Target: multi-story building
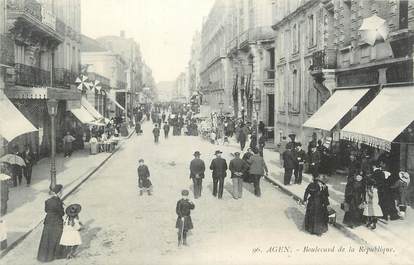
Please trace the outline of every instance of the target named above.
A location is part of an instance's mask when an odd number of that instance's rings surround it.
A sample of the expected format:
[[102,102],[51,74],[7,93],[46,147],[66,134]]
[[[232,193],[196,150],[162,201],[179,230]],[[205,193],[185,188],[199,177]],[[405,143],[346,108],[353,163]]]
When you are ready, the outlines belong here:
[[124,31],[121,31],[120,36],[108,36],[97,38],[97,41],[103,45],[106,49],[120,55],[127,64],[127,87],[125,93],[125,99],[128,103],[128,107],[127,109],[132,111],[133,107],[136,107],[138,103],[138,96],[140,92],[142,92],[143,81],[142,80],[142,58],[140,48],[137,42],[132,38],[126,38]]
[[201,41],[201,37],[200,32],[197,31],[194,36],[193,39],[191,47],[191,55],[190,60],[188,66],[189,78],[188,82],[189,90],[189,95],[190,97],[200,89],[200,61]]
[[[262,120],[270,130],[274,124],[274,88],[274,34],[271,27],[272,23],[272,0],[255,1],[249,0],[232,0],[230,12],[227,18],[227,30],[228,39],[226,44],[229,60],[229,68],[231,72],[227,85],[231,96],[231,102],[234,107],[234,111],[237,116],[249,121],[256,120]],[[259,117],[256,117],[253,102],[255,100],[260,102],[260,111],[258,111]]]
[[5,93],[25,116],[39,131],[28,133],[16,138],[12,142],[8,142],[9,149],[16,144],[21,148],[25,144],[31,145],[33,149],[43,155],[48,154],[50,142],[50,118],[47,107],[47,102],[57,100],[56,129],[56,138],[59,143],[65,131],[72,129],[69,111],[80,102],[80,92],[73,86],[80,69],[80,0],[44,0],[40,1],[32,0],[8,0],[6,12],[7,24],[3,36],[12,40],[12,42],[7,42],[8,50],[14,52],[14,58],[12,66],[7,68],[6,75]]
[[[82,36],[82,64],[87,66],[87,72],[97,74],[105,79],[109,79],[109,91],[106,90],[107,110],[103,112],[107,114],[110,118],[123,115],[128,107],[125,103],[125,92],[127,88],[127,73],[128,65],[124,59],[119,55],[105,48],[97,41],[83,35]],[[120,90],[120,94],[116,92]]]
[[[335,53],[333,46],[333,15],[332,11],[323,7],[319,0],[299,1],[292,1],[280,0],[274,2],[274,23],[276,51],[275,56],[275,90],[276,98],[275,119],[276,126],[275,135],[276,142],[279,142],[282,136],[286,136],[291,133],[295,133],[300,140],[307,142],[311,137],[314,129],[303,127],[304,122],[310,117],[329,96],[335,85],[335,79],[331,69],[335,67],[336,59],[331,55]],[[323,72],[324,78],[313,78],[310,72],[316,61],[314,57],[323,53],[329,60],[325,60],[325,67],[319,71]],[[319,80],[320,86],[315,86],[315,79]]]
[[140,103],[146,103],[153,102],[157,100],[157,92],[156,83],[152,73],[152,69],[144,62],[143,61],[142,74],[142,78],[144,89],[143,93],[140,95],[143,100],[145,101]]
[[210,105],[211,108],[219,113],[220,103],[221,102],[226,106],[232,106],[232,99],[231,92],[227,86],[227,80],[230,73],[229,65],[226,52],[226,27],[227,19],[230,9],[230,0],[217,0],[203,24],[201,34],[201,47],[200,78],[201,80],[200,89],[203,94],[203,103]]
[[184,103],[185,103],[187,98],[186,95],[188,91],[188,78],[187,74],[183,72],[179,74],[175,82],[175,86],[173,91],[172,100],[173,101]]

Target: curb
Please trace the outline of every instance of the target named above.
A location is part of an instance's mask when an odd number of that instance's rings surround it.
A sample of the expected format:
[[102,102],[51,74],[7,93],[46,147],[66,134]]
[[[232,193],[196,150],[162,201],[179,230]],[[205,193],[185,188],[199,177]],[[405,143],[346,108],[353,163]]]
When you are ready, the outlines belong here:
[[[119,151],[121,146],[126,142],[124,141],[119,145],[120,146],[116,149],[107,157],[95,168],[90,172],[76,185],[72,188],[63,196],[62,197],[62,202],[74,192],[102,167],[113,155]],[[1,259],[5,256],[12,250],[16,247],[40,225],[42,224],[43,220],[43,218],[41,221],[32,228],[21,236],[15,241],[8,246],[3,250],[0,253],[0,259]],[[133,131],[124,139],[130,139],[134,133],[134,131]]]
[[[368,242],[361,237],[352,232],[349,228],[345,227],[344,225],[337,222],[334,222],[336,223],[332,226],[337,229],[346,236],[359,243],[360,244],[366,245],[370,245]],[[267,176],[265,176],[266,181],[267,181],[278,188],[284,193],[291,197],[296,201],[301,204],[303,204],[303,199],[282,185]]]

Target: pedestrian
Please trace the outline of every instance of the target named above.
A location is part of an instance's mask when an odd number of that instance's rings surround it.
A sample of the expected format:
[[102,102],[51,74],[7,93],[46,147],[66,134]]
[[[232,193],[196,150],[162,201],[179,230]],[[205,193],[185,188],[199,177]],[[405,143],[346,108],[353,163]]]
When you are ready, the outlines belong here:
[[184,190],[181,192],[182,198],[177,202],[176,207],[176,215],[177,213],[176,227],[178,230],[178,247],[182,244],[186,246],[187,246],[187,232],[192,229],[193,229],[193,225],[191,217],[191,212],[195,207],[195,206],[188,198],[189,192],[188,190]]
[[398,180],[390,187],[398,214],[398,216],[402,219],[406,218],[405,217],[406,210],[408,203],[409,205],[408,198],[408,188],[410,181],[410,177],[408,172],[400,171]]
[[313,176],[313,182],[308,185],[305,191],[303,200],[306,205],[306,210],[304,224],[305,230],[312,234],[320,236],[328,230],[328,222],[329,218],[328,216],[329,194],[328,188],[325,183],[321,181],[319,176]]
[[248,165],[247,162],[240,158],[240,154],[239,152],[235,152],[234,154],[234,158],[230,161],[229,165],[229,169],[231,172],[231,177],[233,184],[233,197],[234,199],[238,199],[242,198],[243,186],[243,177],[245,173],[248,169]]
[[284,185],[288,185],[290,184],[293,171],[295,168],[297,163],[293,153],[292,150],[292,145],[288,145],[286,148],[286,149],[283,154],[283,159],[284,163],[283,168],[284,166]]
[[163,128],[164,132],[164,136],[166,140],[168,138],[170,129],[170,125],[167,123],[169,122],[165,122]]
[[82,228],[82,224],[79,220],[79,214],[81,210],[81,205],[77,204],[70,204],[65,210],[66,214],[66,218],[63,227],[63,231],[60,242],[61,246],[65,247],[66,259],[70,259],[75,257],[75,253],[78,247],[82,242],[79,230]]
[[52,195],[45,203],[45,208],[46,216],[44,220],[44,225],[42,234],[38,250],[37,260],[41,262],[50,262],[58,258],[62,258],[62,249],[59,244],[63,230],[63,220],[64,212],[63,203],[61,199],[62,192],[63,186],[57,183],[51,190]]
[[22,158],[23,158],[26,164],[25,168],[24,169],[25,177],[27,185],[28,186],[30,186],[31,182],[32,172],[32,168],[35,162],[35,155],[31,150],[30,145],[27,144],[25,150],[22,154]]
[[64,157],[70,157],[72,154],[72,144],[76,139],[71,135],[69,131],[67,131],[67,132],[63,139],[64,155]]
[[202,181],[204,177],[205,168],[205,164],[203,160],[199,159],[201,155],[199,151],[195,151],[193,155],[194,155],[194,159],[191,161],[190,166],[190,178],[191,178],[193,182],[193,186],[194,198],[197,199],[201,197],[202,187]]
[[[22,179],[22,168],[20,165],[16,164],[12,164],[11,167],[12,176],[13,182],[13,186],[16,187],[17,187],[18,184],[21,185]],[[22,157],[22,153],[18,151],[20,150],[19,149],[18,145],[14,145],[12,149],[13,150],[12,153],[13,154],[17,156]]]
[[239,128],[238,138],[240,145],[240,150],[243,151],[245,146],[246,146],[247,136],[247,130],[246,125],[242,123],[240,129]]
[[250,158],[253,154],[253,153],[251,149],[252,148],[248,148],[246,152],[244,154],[242,158],[242,160],[246,162],[247,166],[247,168],[244,172],[243,179],[243,181],[249,183],[253,183],[252,179],[250,178],[249,171],[249,166],[248,162]]
[[216,197],[217,195],[217,187],[218,189],[218,199],[222,199],[224,184],[224,180],[226,176],[226,172],[228,168],[227,165],[226,160],[221,157],[222,152],[218,149],[215,153],[216,158],[213,159],[211,163],[210,168],[212,170],[213,186],[213,196]]
[[248,162],[249,166],[249,175],[251,179],[253,182],[254,190],[254,194],[258,197],[262,196],[261,195],[260,182],[261,177],[262,177],[268,174],[268,169],[264,160],[263,157],[261,157],[257,148],[253,148],[252,151],[253,151],[253,155],[249,158]]
[[351,228],[361,225],[363,222],[363,209],[362,207],[365,200],[365,186],[363,182],[363,178],[360,174],[355,176],[348,177],[348,181],[345,188],[345,192],[344,209],[345,213],[343,223]]
[[263,121],[260,121],[258,126],[259,134],[260,132],[263,136],[265,133],[265,125]]
[[376,225],[378,218],[379,217],[383,216],[383,213],[379,205],[378,191],[377,190],[375,180],[372,178],[368,178],[366,184],[365,200],[365,204],[364,208],[363,215],[367,217],[367,222],[366,226],[372,229],[372,230],[376,229]]
[[296,147],[293,153],[296,160],[294,171],[295,180],[295,184],[299,184],[300,185],[302,181],[302,173],[304,168],[304,164],[306,160],[306,153],[302,148],[302,144],[297,142]]
[[289,146],[292,151],[296,146],[296,141],[295,143],[296,135],[297,134],[292,133],[288,135],[288,136],[290,140],[286,145],[286,148],[289,148]]
[[154,142],[156,143],[160,142],[159,141],[160,130],[158,124],[155,124],[155,126],[152,132],[153,132],[154,138]]
[[320,155],[315,145],[312,145],[311,148],[311,152],[309,158],[309,170],[313,177],[317,176],[319,177],[320,156]]
[[139,159],[139,165],[137,170],[138,174],[138,186],[140,190],[140,195],[141,197],[146,190],[147,192],[148,193],[146,194],[151,195],[152,184],[149,178],[150,178],[150,174],[147,164],[146,166],[143,159]]
[[141,122],[140,121],[136,121],[135,128],[136,134],[138,135],[142,134]]
[[286,147],[287,141],[286,136],[282,136],[282,138],[280,142],[277,146],[278,146],[279,158],[280,165],[282,168],[284,163],[283,160],[283,154],[286,149]]

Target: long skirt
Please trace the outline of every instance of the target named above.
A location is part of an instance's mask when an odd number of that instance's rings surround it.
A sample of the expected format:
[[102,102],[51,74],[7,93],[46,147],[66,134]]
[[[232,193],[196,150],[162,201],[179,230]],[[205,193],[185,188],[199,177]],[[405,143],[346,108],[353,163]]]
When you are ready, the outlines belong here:
[[310,198],[306,209],[304,225],[306,230],[312,234],[320,235],[328,231],[328,212],[327,207],[322,205],[322,201],[319,196],[315,198]]
[[49,262],[62,257],[62,248],[59,244],[63,230],[63,224],[45,224],[43,230],[39,246],[37,259],[41,262]]
[[350,226],[358,226],[362,224],[363,222],[363,214],[362,216],[363,211],[364,210],[360,209],[358,204],[353,200],[349,203],[349,210],[345,212],[344,218],[343,221],[344,224]]

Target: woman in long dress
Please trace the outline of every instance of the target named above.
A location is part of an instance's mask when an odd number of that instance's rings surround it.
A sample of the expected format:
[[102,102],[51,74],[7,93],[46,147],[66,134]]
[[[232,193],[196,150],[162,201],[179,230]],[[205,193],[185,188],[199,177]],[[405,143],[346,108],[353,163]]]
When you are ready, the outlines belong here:
[[321,181],[319,176],[315,176],[313,179],[313,182],[308,185],[305,191],[304,197],[304,201],[307,205],[306,210],[304,224],[305,230],[313,234],[320,236],[328,230],[328,211],[327,207],[329,204],[329,196],[328,187]]
[[63,220],[64,212],[63,203],[60,197],[62,193],[62,185],[57,184],[52,190],[53,195],[45,203],[45,207],[46,217],[44,221],[44,226],[39,246],[37,258],[39,262],[49,262],[61,257],[62,250],[59,244],[61,237],[63,229]]
[[343,223],[351,228],[361,225],[363,222],[363,218],[362,214],[364,209],[361,209],[361,205],[363,204],[365,196],[365,186],[361,175],[357,175],[355,176],[349,176],[347,184],[345,190],[345,202],[347,206],[345,210],[346,211],[344,216]]

